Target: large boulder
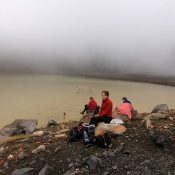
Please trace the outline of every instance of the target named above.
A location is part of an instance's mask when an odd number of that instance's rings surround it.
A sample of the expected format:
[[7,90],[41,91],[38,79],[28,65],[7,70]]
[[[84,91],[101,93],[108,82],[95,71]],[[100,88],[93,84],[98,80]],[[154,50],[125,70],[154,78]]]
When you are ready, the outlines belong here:
[[149,114],[145,117],[150,119],[152,120],[161,119],[167,119],[169,115],[167,112],[167,114],[161,113],[153,113]]
[[169,109],[167,104],[158,104],[160,105],[156,105],[153,109],[151,113],[161,113],[165,114],[169,112]]
[[47,124],[47,127],[53,127],[58,125],[57,122],[51,119],[50,119]]
[[153,109],[151,113],[146,116],[146,118],[153,119],[165,119],[169,117],[169,109],[167,104],[159,104],[161,105],[156,105]]
[[36,120],[22,119],[18,119],[14,121],[11,124],[7,125],[0,130],[0,135],[5,136],[12,136],[22,134],[26,134],[33,133],[35,130],[38,123],[38,121]]
[[151,130],[150,129],[148,134],[153,143],[155,143],[155,145],[163,147],[164,146],[170,143],[170,141],[169,136],[163,133],[158,132],[158,131]]

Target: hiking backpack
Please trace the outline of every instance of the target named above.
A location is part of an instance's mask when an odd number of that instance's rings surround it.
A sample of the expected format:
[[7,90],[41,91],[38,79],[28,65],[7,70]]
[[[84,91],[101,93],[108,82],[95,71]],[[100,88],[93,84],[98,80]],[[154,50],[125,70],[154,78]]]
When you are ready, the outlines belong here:
[[83,135],[84,127],[82,123],[81,123],[76,127],[74,127],[70,130],[69,135],[69,141],[72,142],[81,140],[83,137]]
[[95,126],[93,125],[84,125],[83,137],[83,141],[84,145],[85,145],[93,143],[94,134]]
[[109,135],[107,134],[109,133],[104,133],[106,134],[94,137],[96,138],[96,143],[99,147],[106,148],[111,144],[111,139]]

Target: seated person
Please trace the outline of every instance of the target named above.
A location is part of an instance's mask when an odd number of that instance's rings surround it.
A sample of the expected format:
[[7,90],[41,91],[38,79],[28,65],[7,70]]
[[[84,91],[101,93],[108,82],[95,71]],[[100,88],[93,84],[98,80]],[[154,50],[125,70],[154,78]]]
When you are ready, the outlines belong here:
[[113,112],[113,115],[112,113],[113,118],[118,118],[124,121],[124,122],[127,121],[131,120],[132,116],[132,112],[133,108],[131,104],[129,103],[122,103],[118,105]]
[[98,114],[94,116],[93,115],[90,121],[90,124],[94,124],[96,127],[98,123],[101,122],[110,123],[110,122],[112,119],[112,102],[109,98],[109,92],[104,90],[104,92],[103,90],[101,94],[102,96],[102,102],[100,110]]
[[86,114],[93,115],[94,115],[95,111],[96,113],[97,108],[97,104],[94,98],[92,97],[90,97],[89,103],[85,105],[85,107],[83,111],[81,113],[83,116],[86,111]]

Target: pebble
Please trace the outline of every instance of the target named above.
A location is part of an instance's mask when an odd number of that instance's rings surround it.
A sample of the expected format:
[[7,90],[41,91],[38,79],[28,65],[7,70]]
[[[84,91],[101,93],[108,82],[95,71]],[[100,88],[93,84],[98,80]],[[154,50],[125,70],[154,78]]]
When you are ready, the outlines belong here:
[[35,164],[36,162],[36,160],[34,160],[30,162],[29,161],[28,165],[31,166]]
[[39,158],[40,162],[42,162],[46,160],[42,157]]
[[62,129],[58,131],[57,130],[57,134],[60,134],[65,133],[69,131],[69,129]]
[[36,149],[32,151],[33,154],[37,154],[46,150],[45,146],[44,145],[40,145],[40,146],[36,148]]
[[18,156],[18,159],[21,160],[25,159],[28,155],[24,152],[20,152]]
[[93,155],[92,155],[86,159],[85,160],[84,162],[87,166],[88,164],[88,166],[90,170],[91,172],[91,170],[95,170],[99,162],[99,159]]
[[47,155],[48,154],[51,154],[51,151],[50,150],[46,150]]
[[44,135],[44,131],[37,131],[32,134],[35,136],[36,136],[40,137]]
[[67,138],[67,136],[64,132],[64,134],[55,135],[55,138]]
[[67,127],[63,124],[61,124],[58,126],[62,129],[65,129]]
[[97,153],[93,154],[96,156],[99,156],[99,154]]
[[9,160],[13,160],[14,158],[15,157],[11,154],[6,158]]
[[105,157],[109,156],[108,155],[107,151],[105,151],[101,154]]
[[112,169],[115,170],[119,167],[116,166],[112,166]]
[[75,168],[73,163],[70,163],[68,167],[68,168],[73,170]]
[[60,146],[55,149],[55,153],[57,153],[61,148],[61,146]]
[[124,150],[124,143],[120,143],[120,144],[115,150],[115,152],[120,152]]
[[4,163],[4,160],[0,160],[0,166],[1,168]]
[[115,157],[115,152],[109,151],[108,154],[110,157]]
[[5,148],[2,146],[0,149],[0,156],[2,156],[5,152]]
[[8,162],[4,162],[4,163],[3,167],[7,169],[9,167],[9,163]]

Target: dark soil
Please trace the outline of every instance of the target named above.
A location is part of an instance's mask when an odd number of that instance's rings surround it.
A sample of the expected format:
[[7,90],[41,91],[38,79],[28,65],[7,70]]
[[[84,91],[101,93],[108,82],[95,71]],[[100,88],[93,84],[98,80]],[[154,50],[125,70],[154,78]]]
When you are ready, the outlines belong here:
[[[3,145],[5,147],[9,147],[1,158],[0,170],[1,170],[0,174],[5,175],[10,175],[15,169],[20,168],[29,167],[34,168],[34,174],[38,174],[43,167],[47,164],[51,166],[52,170],[50,174],[55,175],[60,175],[69,172],[66,174],[88,174],[99,175],[103,174],[105,175],[109,174],[122,175],[175,175],[175,120],[163,119],[165,120],[157,120],[153,121],[154,129],[157,132],[167,134],[170,139],[170,142],[160,147],[155,144],[149,136],[149,132],[146,130],[144,122],[141,120],[136,120],[127,126],[128,129],[126,133],[120,136],[112,136],[112,147],[104,149],[96,146],[96,145],[89,147],[85,147],[82,142],[67,142],[67,139],[62,139],[54,138],[59,127],[53,128],[46,128],[41,129],[47,133],[41,137],[32,137],[25,140],[19,140],[14,142],[10,142]],[[95,170],[90,171],[88,166],[84,162],[85,159],[92,155],[96,156],[99,160],[98,164]],[[32,150],[43,144],[46,146],[46,151],[40,153],[36,155],[32,154]],[[21,150],[25,151],[28,155],[24,160],[18,160],[17,156]],[[14,155],[15,159],[10,161],[6,159],[10,154]],[[3,167],[3,162],[9,162],[8,168]],[[72,127],[72,124],[68,125]]]

